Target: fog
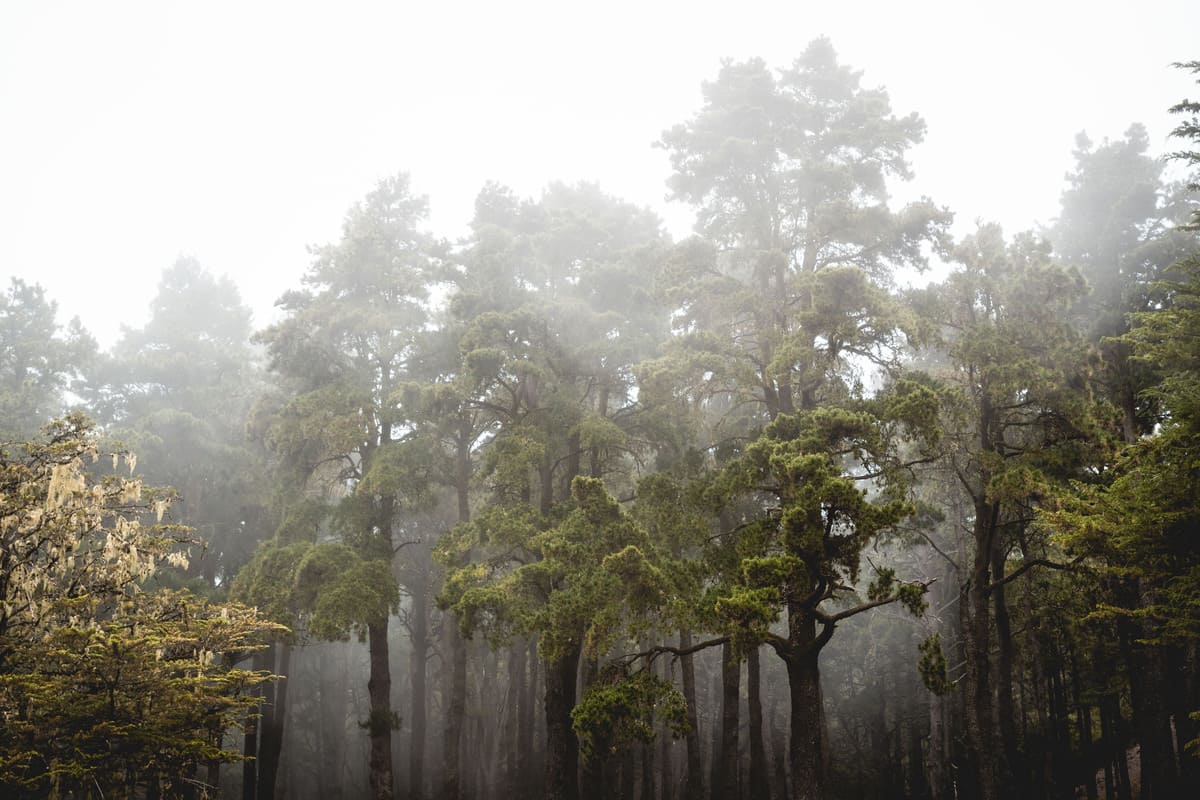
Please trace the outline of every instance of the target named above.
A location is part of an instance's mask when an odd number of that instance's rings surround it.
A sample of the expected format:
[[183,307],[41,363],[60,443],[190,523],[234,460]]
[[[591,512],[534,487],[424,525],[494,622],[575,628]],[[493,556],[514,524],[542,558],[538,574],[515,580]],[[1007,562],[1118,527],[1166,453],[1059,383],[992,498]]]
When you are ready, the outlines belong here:
[[1117,15],[1071,5],[825,9],[612,4],[585,12],[550,4],[416,9],[384,4],[106,7],[57,2],[1,10],[0,256],[9,271],[0,306],[0,797],[713,799],[1086,798],[1161,800],[1199,793],[1200,504],[1195,465],[1200,224],[1197,190],[1196,9],[1160,1]]

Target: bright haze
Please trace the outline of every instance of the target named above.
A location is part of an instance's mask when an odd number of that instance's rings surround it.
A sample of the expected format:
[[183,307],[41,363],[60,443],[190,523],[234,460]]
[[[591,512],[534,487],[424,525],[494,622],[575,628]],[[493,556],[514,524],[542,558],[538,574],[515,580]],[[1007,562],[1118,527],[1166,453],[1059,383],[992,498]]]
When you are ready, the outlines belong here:
[[1154,153],[1170,150],[1168,108],[1195,87],[1171,62],[1200,59],[1200,3],[1190,0],[1123,2],[778,2],[433,3],[7,2],[0,6],[0,274],[42,283],[65,319],[77,314],[104,346],[143,321],[161,270],[181,255],[194,256],[212,272],[234,278],[260,326],[272,320],[274,298],[296,284],[309,262],[306,246],[337,239],[344,212],[385,176],[407,170],[417,191],[429,195],[433,232],[453,239],[466,229],[476,192],[490,179],[532,196],[550,181],[596,181],[610,194],[656,209],[676,238],[690,230],[690,210],[666,201],[667,156],[652,145],[665,128],[689,118],[700,105],[700,83],[714,78],[723,58],[761,57],[774,66],[787,66],[815,36],[828,35],[843,62],[863,71],[863,85],[887,87],[896,113],[920,112],[928,124],[925,142],[914,154],[916,178],[903,195],[928,195],[956,212],[959,232],[981,219],[1000,221],[1010,233],[1053,218],[1079,130],[1097,141],[1120,136],[1132,121],[1146,124]]

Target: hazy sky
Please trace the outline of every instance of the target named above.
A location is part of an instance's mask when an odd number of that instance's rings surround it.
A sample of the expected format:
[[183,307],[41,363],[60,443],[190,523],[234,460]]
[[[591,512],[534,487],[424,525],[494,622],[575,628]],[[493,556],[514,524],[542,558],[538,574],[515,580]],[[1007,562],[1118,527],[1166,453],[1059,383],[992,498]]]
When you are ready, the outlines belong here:
[[722,59],[761,56],[775,66],[787,65],[814,36],[829,35],[843,62],[864,70],[864,85],[888,87],[896,113],[920,112],[929,126],[926,141],[913,156],[917,178],[904,195],[927,194],[956,212],[961,232],[979,218],[1001,221],[1010,232],[1054,217],[1076,133],[1084,129],[1096,140],[1120,136],[1132,120],[1146,123],[1155,153],[1169,149],[1167,106],[1198,91],[1195,82],[1169,62],[1200,59],[1200,3],[1195,0],[946,2],[566,2],[221,2],[4,0],[0,5],[0,279],[15,275],[44,284],[64,318],[78,314],[104,345],[143,321],[161,271],[183,253],[236,280],[259,325],[270,321],[274,298],[296,284],[309,263],[306,246],[336,240],[345,211],[383,177],[404,169],[431,202],[433,231],[449,237],[463,232],[482,183],[493,179],[531,196],[552,180],[595,180],[609,193],[658,210],[676,237],[690,230],[690,210],[666,203],[667,154],[651,146],[665,128],[687,119],[699,106],[701,81],[714,77]]

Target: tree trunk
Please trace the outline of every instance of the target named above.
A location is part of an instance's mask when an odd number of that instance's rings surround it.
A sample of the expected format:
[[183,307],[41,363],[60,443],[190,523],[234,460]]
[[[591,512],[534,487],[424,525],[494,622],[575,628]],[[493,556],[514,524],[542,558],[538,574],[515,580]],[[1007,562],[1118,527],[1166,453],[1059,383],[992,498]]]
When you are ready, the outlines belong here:
[[[1178,776],[1169,719],[1164,700],[1163,661],[1160,647],[1130,643],[1130,682],[1133,723],[1140,749],[1141,771],[1141,800],[1166,800],[1177,796]],[[1151,631],[1143,630],[1139,635],[1152,635]]]
[[1072,699],[1077,711],[1076,716],[1077,734],[1079,742],[1081,772],[1088,800],[1098,800],[1098,792],[1095,781],[1095,771],[1092,756],[1094,750],[1092,740],[1092,719],[1090,706],[1084,703],[1079,666],[1073,645],[1070,654]]
[[[654,749],[650,743],[644,743],[640,749],[640,754],[638,774],[640,781],[639,797],[643,800],[654,800],[656,795],[655,790],[655,768]],[[664,790],[669,779],[669,770],[664,769],[661,771],[662,777],[662,785]],[[666,796],[665,790],[662,798],[665,800]]]
[[[688,798],[698,798],[703,796],[703,762],[701,748],[699,723],[696,704],[697,700],[693,654],[689,653],[680,658],[682,689],[687,708],[687,721],[689,728],[685,738],[687,760],[684,796]],[[679,632],[679,645],[681,650],[686,650],[692,646],[692,638],[690,630],[684,629]]]
[[1188,747],[1187,743],[1200,738],[1200,726],[1197,719],[1193,719],[1192,713],[1200,707],[1200,673],[1194,666],[1200,662],[1200,646],[1194,641],[1183,646],[1170,649],[1169,676],[1167,683],[1167,706],[1170,710],[1175,736],[1176,752],[1179,758],[1181,794],[1191,797],[1200,796],[1200,755],[1195,748]]
[[[613,780],[613,772],[620,768],[622,781],[629,777],[625,757],[614,758],[610,748],[613,742],[609,741],[602,746],[594,747],[590,755],[581,757],[581,789],[580,794],[583,800],[603,800],[614,796],[614,790],[617,785]],[[599,663],[595,657],[584,658],[581,672],[580,685],[583,693],[596,681],[599,671]]]
[[576,701],[576,684],[581,647],[577,643],[569,653],[555,660],[545,659],[546,683],[544,704],[547,740],[546,776],[547,800],[576,800],[578,796],[578,741],[572,727],[571,713]]
[[[213,796],[216,796],[220,790],[220,775],[221,761],[212,760],[207,763],[205,774],[205,781],[210,788]],[[224,732],[218,731],[214,737],[213,744],[217,749],[221,749]]]
[[426,732],[426,668],[429,645],[428,629],[429,615],[429,588],[423,576],[412,588],[412,599],[410,641],[411,720],[410,724],[411,738],[409,765],[409,800],[419,800],[423,797]]
[[931,694],[929,701],[929,741],[926,768],[931,800],[944,800],[952,795],[949,790],[947,776],[950,754],[947,726],[948,696]]
[[713,784],[714,797],[725,798],[736,798],[738,794],[738,748],[741,661],[735,656],[731,643],[727,642],[722,646],[721,697],[721,725],[720,752],[713,757],[719,761],[719,780]]
[[[1028,792],[1024,785],[1025,770],[1021,764],[1015,722],[1013,679],[1014,650],[1009,612],[1007,608],[1005,589],[1001,585],[990,592],[996,629],[997,651],[996,665],[997,721],[1003,748],[1004,763],[1001,768],[1002,783],[1012,786],[1015,779],[1018,795],[1027,796]],[[1005,576],[1005,553],[999,537],[995,535],[992,548],[991,581],[998,581]]]
[[1108,700],[1107,696],[1100,696],[1098,703],[1098,707],[1101,729],[1101,746],[1103,751],[1104,761],[1103,769],[1105,790],[1105,800],[1116,800],[1116,776],[1114,767],[1115,759],[1114,753],[1117,752],[1116,737],[1112,727],[1111,717],[1107,710]]
[[771,743],[774,765],[775,795],[782,798],[790,797],[788,774],[789,769],[786,738],[783,734],[778,723],[779,719],[775,713],[770,713],[770,721]]
[[520,720],[523,711],[522,707],[526,668],[526,644],[524,640],[516,640],[509,649],[508,658],[508,686],[506,700],[506,714],[504,724],[506,747],[505,765],[507,792],[510,797],[518,797],[522,792],[520,738]]
[[709,775],[709,797],[713,800],[720,800],[721,775],[722,727],[719,715],[722,692],[723,673],[719,668],[715,673],[710,693],[714,710],[712,716],[708,769]]
[[770,800],[771,796],[768,777],[769,772],[764,739],[761,691],[761,668],[759,654],[759,647],[754,647],[747,652],[747,672],[749,739],[750,758],[749,767],[749,786],[750,796],[756,800]]
[[465,722],[467,656],[465,643],[460,632],[457,613],[447,610],[443,625],[447,664],[443,675],[447,700],[446,722],[444,732],[442,781],[440,797],[444,800],[461,800],[461,747]]
[[537,639],[532,637],[528,642],[525,660],[527,665],[528,675],[521,687],[518,715],[517,750],[518,774],[518,796],[528,794],[536,771],[534,761],[534,731],[538,716],[535,712],[535,704],[538,672]]
[[260,739],[257,796],[260,800],[274,800],[284,733],[292,652],[292,644],[283,642],[272,646],[272,650],[278,650],[278,662],[274,669],[279,679],[266,685],[268,711],[260,722]]
[[968,609],[968,617],[963,627],[966,656],[965,705],[968,742],[975,760],[979,800],[999,800],[1001,788],[1001,774],[995,733],[996,729],[991,677],[991,621],[989,611],[989,593],[991,548],[998,508],[980,499],[976,501],[974,528],[975,549],[972,572],[962,599],[964,609]]
[[[644,800],[652,800],[657,796],[658,800],[673,800],[676,795],[674,757],[675,743],[666,721],[660,720],[658,727],[659,744],[657,765],[649,752],[647,756],[648,761],[644,765],[644,770],[651,773],[650,784],[652,788],[655,774],[659,779],[659,789],[657,795],[651,790],[650,794],[643,794]],[[672,662],[662,658],[660,665],[660,677],[669,684],[674,684]]]
[[1115,694],[1107,694],[1102,699],[1102,721],[1107,718],[1107,726],[1109,746],[1109,758],[1116,769],[1113,784],[1116,788],[1116,796],[1118,800],[1131,800],[1132,795],[1131,791],[1126,744],[1125,726],[1121,715],[1120,700]]
[[[256,800],[258,755],[259,725],[260,714],[265,717],[267,707],[265,701],[249,713],[244,730],[243,747],[242,800]],[[255,671],[268,669],[269,648],[254,653],[252,667]],[[263,697],[265,687],[261,685],[252,690],[255,697]]]
[[[442,620],[444,653],[443,693],[446,700],[446,718],[443,732],[442,765],[440,800],[460,800],[461,796],[461,748],[465,719],[467,680],[467,660],[466,647],[460,631],[458,614],[447,609]],[[458,520],[460,524],[470,521],[470,489],[472,470],[471,456],[472,428],[469,421],[463,421],[456,442],[456,477],[455,484]]]
[[790,696],[790,734],[788,752],[795,800],[823,800],[826,796],[824,777],[822,716],[818,661],[819,654],[815,649],[810,652],[800,652],[786,659]]
[[391,682],[388,643],[388,623],[386,619],[368,623],[369,672],[368,689],[370,707],[368,726],[370,739],[369,776],[370,795],[373,800],[391,800],[393,793],[392,733],[394,725],[394,716],[390,696]]

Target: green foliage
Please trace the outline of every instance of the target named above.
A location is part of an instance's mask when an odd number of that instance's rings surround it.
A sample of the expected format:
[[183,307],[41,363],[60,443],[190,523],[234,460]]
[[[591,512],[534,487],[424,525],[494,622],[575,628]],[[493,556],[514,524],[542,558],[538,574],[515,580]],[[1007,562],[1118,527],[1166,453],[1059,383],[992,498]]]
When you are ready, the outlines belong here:
[[250,345],[250,313],[230,278],[213,276],[192,258],[180,258],[163,272],[145,325],[138,329],[124,328],[121,338],[97,364],[85,394],[109,438],[139,452],[148,481],[175,487],[183,501],[175,506],[178,520],[192,527],[204,544],[186,574],[210,592],[225,584],[247,559],[257,541],[270,533],[271,522],[264,520],[268,489],[260,456],[246,441],[245,426],[254,398],[262,389],[259,360]]
[[688,732],[686,705],[683,696],[672,683],[650,672],[643,671],[630,675],[615,667],[608,670],[586,690],[578,705],[571,712],[574,730],[579,738],[581,752],[586,760],[617,755],[636,743],[651,743],[655,737],[654,721],[661,720],[677,739]]
[[612,499],[601,480],[579,476],[572,481],[573,508],[556,524],[549,523],[527,506],[492,506],[483,510],[468,526],[460,526],[453,535],[459,544],[443,544],[439,557],[445,564],[454,565],[455,553],[468,544],[497,557],[449,567],[439,603],[457,611],[465,633],[482,631],[495,641],[504,641],[514,633],[539,635],[539,650],[552,661],[586,642],[588,653],[603,654],[619,636],[634,634],[650,613],[664,604],[672,586],[658,562],[644,529]]
[[397,610],[399,603],[399,586],[392,572],[389,561],[364,559],[352,548],[341,543],[324,542],[309,547],[297,564],[291,596],[295,605],[303,610],[306,629],[320,639],[343,640],[354,634],[365,637],[367,625],[385,624],[388,616]]
[[[738,653],[767,641],[789,653],[822,647],[838,620],[880,604],[898,601],[919,615],[924,609],[924,584],[899,581],[891,568],[879,569],[868,591],[868,604],[831,609],[858,578],[863,548],[915,512],[915,506],[905,498],[905,472],[898,445],[911,427],[896,420],[913,420],[912,430],[927,429],[935,418],[939,399],[930,388],[909,380],[869,401],[842,407],[826,407],[775,417],[716,478],[711,489],[727,516],[745,514],[744,521],[729,533],[724,546],[709,551],[709,567],[720,577],[709,587],[704,602],[712,604],[717,629],[729,635]],[[789,633],[781,637],[770,630],[786,609]]]
[[360,727],[368,731],[373,737],[382,735],[389,731],[399,730],[401,726],[401,718],[395,711],[383,709],[372,709],[367,719],[360,723]]
[[251,561],[240,570],[233,580],[230,591],[231,599],[256,608],[267,618],[286,625],[293,630],[297,627],[297,615],[300,610],[297,595],[297,572],[307,553],[310,546],[304,543],[282,544],[276,539],[262,544],[255,552]]
[[80,389],[83,372],[95,358],[96,344],[77,319],[73,319],[64,331],[56,318],[56,304],[46,298],[43,288],[13,277],[6,292],[0,295],[0,439],[18,439],[34,435],[38,429],[65,410],[63,391]]
[[[1196,591],[1200,550],[1193,534],[1200,521],[1200,469],[1195,454],[1200,443],[1196,372],[1188,362],[1194,356],[1175,351],[1168,378],[1155,391],[1171,414],[1155,436],[1144,438],[1126,448],[1113,463],[1106,481],[1099,485],[1076,483],[1073,492],[1060,495],[1058,505],[1044,516],[1062,536],[1064,546],[1099,559],[1106,572],[1123,577],[1140,579],[1157,590],[1144,593],[1137,605],[1110,604],[1106,610],[1151,620],[1156,638],[1188,640],[1200,633],[1200,592]],[[1156,358],[1177,346],[1178,338],[1193,339],[1189,326],[1200,331],[1199,316],[1182,294],[1181,305],[1131,332],[1136,351]],[[1168,326],[1166,316],[1172,317],[1173,324]],[[1191,292],[1196,293],[1194,278]]]
[[918,663],[918,667],[922,682],[929,691],[939,696],[948,694],[953,691],[954,685],[948,678],[946,661],[942,646],[940,634],[935,633],[919,643],[918,650],[920,655]]
[[253,611],[239,606],[213,606],[186,594],[163,593],[141,598],[134,607],[123,608],[111,618],[58,627],[22,652],[10,669],[0,673],[0,713],[6,721],[0,736],[0,790],[44,792],[49,788],[63,793],[100,791],[114,795],[134,783],[159,782],[165,797],[181,796],[183,776],[199,763],[239,761],[241,754],[220,745],[219,734],[241,724],[258,703],[249,690],[274,676],[229,667],[247,655],[257,646],[257,641],[278,627],[261,621]]
[[[272,676],[231,668],[258,647],[263,638],[288,632],[241,605],[214,605],[183,592],[143,591],[161,564],[185,562],[177,547],[190,541],[185,528],[162,521],[169,509],[171,493],[143,486],[140,479],[111,474],[96,478],[83,467],[101,456],[89,422],[74,415],[52,424],[41,438],[0,450],[0,720],[0,793],[117,793],[154,780],[166,797],[181,793],[180,779],[201,763],[238,760],[239,755],[220,746],[224,731],[241,724],[257,703],[247,691]],[[125,452],[111,456],[132,471],[137,459]]]
[[[1200,102],[1184,100],[1169,109],[1172,114],[1180,115],[1181,120],[1170,135],[1191,143],[1191,148],[1174,152],[1169,155],[1170,158],[1181,161],[1190,166],[1200,165],[1200,147],[1195,147],[1200,141]],[[1200,61],[1191,61],[1187,62],[1176,62],[1173,66],[1194,74],[1200,74]],[[1188,187],[1194,191],[1200,189],[1200,184],[1194,180]]]
[[[9,656],[74,616],[87,618],[117,602],[132,597],[163,562],[185,565],[186,557],[179,547],[193,542],[189,530],[163,521],[172,499],[171,491],[144,487],[140,479],[113,474],[95,480],[86,468],[102,457],[89,421],[77,414],[49,424],[41,438],[0,448],[0,669]],[[114,467],[121,460],[132,474],[137,458],[128,452],[110,455]]]
[[[1105,573],[1136,580],[1143,590],[1134,602],[1108,602],[1095,613],[1142,619],[1144,641],[1157,644],[1194,641],[1200,630],[1199,550],[1194,533],[1200,521],[1200,467],[1195,456],[1200,442],[1200,359],[1195,344],[1200,336],[1200,266],[1194,251],[1171,267],[1154,287],[1160,302],[1133,315],[1133,327],[1114,342],[1129,349],[1131,360],[1150,369],[1159,379],[1141,394],[1162,412],[1155,432],[1125,446],[1102,482],[1078,483],[1046,517],[1070,549],[1097,558]],[[1174,133],[1193,144],[1200,142],[1200,133],[1185,121]],[[1195,113],[1195,105],[1185,102],[1171,110],[1177,113]],[[1195,160],[1192,150],[1174,155],[1192,164]]]

